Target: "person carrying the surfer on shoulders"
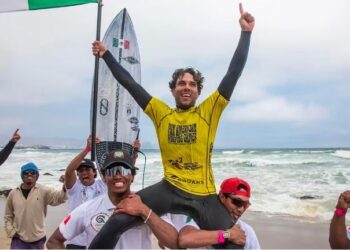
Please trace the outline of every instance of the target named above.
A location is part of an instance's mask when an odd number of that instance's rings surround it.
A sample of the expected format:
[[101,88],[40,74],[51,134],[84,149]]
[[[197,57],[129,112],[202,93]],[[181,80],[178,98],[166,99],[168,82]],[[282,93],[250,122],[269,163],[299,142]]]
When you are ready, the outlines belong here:
[[[115,59],[112,55],[100,41],[94,41],[92,48],[93,54],[103,58],[119,83],[126,88],[146,114],[150,117],[155,126],[159,143],[164,171],[164,176],[163,180],[138,192],[143,202],[159,215],[167,213],[174,213],[185,214],[193,218],[200,227],[207,230],[226,230],[232,227],[234,223],[226,209],[218,200],[211,165],[211,158],[215,136],[221,114],[228,103],[246,62],[249,49],[251,33],[254,29],[255,21],[253,16],[244,10],[240,3],[240,17],[239,22],[242,30],[239,42],[228,69],[217,90],[197,106],[196,101],[201,92],[203,79],[200,72],[191,68],[179,69],[175,71],[169,84],[171,91],[176,103],[176,108],[171,108],[160,100],[152,96],[140,85],[130,75]],[[117,215],[111,217],[91,243],[90,248],[113,248],[118,240],[118,236],[127,229],[142,222],[141,218]],[[243,248],[229,242],[225,242],[215,247],[226,248]]]
[[[68,201],[68,208],[70,212],[83,203],[96,197],[107,192],[107,188],[106,185],[102,179],[96,179],[97,175],[97,171],[94,163],[89,159],[85,157],[90,153],[92,144],[92,139],[91,135],[87,138],[87,143],[85,149],[80,152],[70,163],[66,169],[65,174],[63,177],[64,185],[67,191]],[[66,242],[66,249],[86,249],[86,239],[85,234],[81,234]],[[140,146],[139,140],[135,140],[133,144],[135,151],[139,150]],[[100,138],[96,138],[96,143],[100,142]]]
[[63,220],[55,231],[50,237],[47,243],[47,249],[63,249],[65,241],[73,238],[85,232],[87,246],[92,241],[94,237],[112,214],[121,214],[122,216],[126,213],[142,218],[142,223],[137,227],[131,228],[121,235],[120,239],[114,249],[152,249],[152,232],[160,242],[167,247],[177,249],[177,243],[178,233],[172,224],[170,219],[158,217],[148,206],[143,203],[138,195],[131,193],[131,185],[137,170],[133,163],[132,157],[125,151],[115,151],[109,153],[103,163],[101,170],[102,174],[107,186],[107,191],[106,193],[84,203],[76,208]]
[[18,131],[20,130],[18,129],[17,128],[13,135],[11,139],[8,143],[0,152],[0,166],[4,163],[12,151],[15,145],[20,139],[21,137]]
[[333,217],[331,221],[329,233],[329,241],[331,249],[350,249],[350,227],[346,227],[346,214],[350,205],[350,190],[346,190],[340,194],[334,213]]
[[[184,223],[182,225],[179,231],[179,238],[178,243],[180,248],[193,248],[206,247],[215,244],[219,241],[230,241],[244,246],[244,249],[257,250],[261,249],[256,233],[250,225],[240,219],[244,212],[249,208],[250,204],[251,189],[249,183],[242,179],[237,177],[225,179],[221,184],[218,196],[220,201],[230,213],[233,220],[237,220],[236,224],[231,228],[225,231],[219,230],[214,230],[210,231],[204,230],[200,230],[197,224],[190,218]],[[245,234],[245,237],[237,238],[237,230],[243,230]],[[183,215],[174,215],[177,216],[185,216]]]

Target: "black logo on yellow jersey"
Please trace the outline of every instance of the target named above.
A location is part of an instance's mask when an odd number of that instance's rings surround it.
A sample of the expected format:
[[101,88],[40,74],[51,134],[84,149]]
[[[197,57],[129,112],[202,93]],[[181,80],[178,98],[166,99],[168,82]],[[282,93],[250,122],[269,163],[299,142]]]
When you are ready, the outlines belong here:
[[171,124],[169,122],[168,129],[168,143],[173,144],[191,144],[196,143],[197,139],[197,135],[196,124],[185,125]]

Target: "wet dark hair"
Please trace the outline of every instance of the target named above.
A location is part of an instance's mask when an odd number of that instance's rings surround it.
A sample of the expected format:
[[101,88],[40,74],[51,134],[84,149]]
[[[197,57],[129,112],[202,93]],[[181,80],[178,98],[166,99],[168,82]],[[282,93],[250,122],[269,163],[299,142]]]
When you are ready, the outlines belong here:
[[187,67],[189,68],[184,68],[176,69],[172,75],[172,78],[170,82],[169,80],[169,85],[170,89],[174,89],[176,84],[176,81],[186,73],[188,73],[192,75],[194,79],[194,80],[197,84],[198,90],[198,94],[200,94],[203,87],[204,78],[201,73],[201,72],[191,67]]

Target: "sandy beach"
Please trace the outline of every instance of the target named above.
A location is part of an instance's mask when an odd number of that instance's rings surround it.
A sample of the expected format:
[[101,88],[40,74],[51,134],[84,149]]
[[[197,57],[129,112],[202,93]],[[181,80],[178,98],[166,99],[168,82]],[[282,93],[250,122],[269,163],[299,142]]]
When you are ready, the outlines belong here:
[[[286,216],[271,216],[264,214],[256,213],[247,211],[247,212],[242,219],[252,225],[255,230],[261,245],[262,249],[329,249],[328,238],[329,223],[325,223],[309,220],[306,221],[301,218]],[[50,236],[60,222],[65,216],[67,212],[66,203],[57,207],[49,207],[47,219],[47,235]],[[5,198],[0,198],[0,209],[2,213],[0,220],[1,227],[0,234],[0,249],[8,249],[10,240],[7,237],[4,231],[3,213],[6,200]],[[157,248],[157,242],[154,240],[154,248]]]

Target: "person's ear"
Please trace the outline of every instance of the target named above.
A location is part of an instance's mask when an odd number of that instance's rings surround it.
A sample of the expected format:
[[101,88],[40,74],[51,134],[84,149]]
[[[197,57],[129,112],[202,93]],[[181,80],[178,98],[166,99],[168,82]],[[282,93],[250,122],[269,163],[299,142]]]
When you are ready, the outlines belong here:
[[223,203],[226,198],[224,194],[220,192],[218,196],[219,196],[220,201]]

